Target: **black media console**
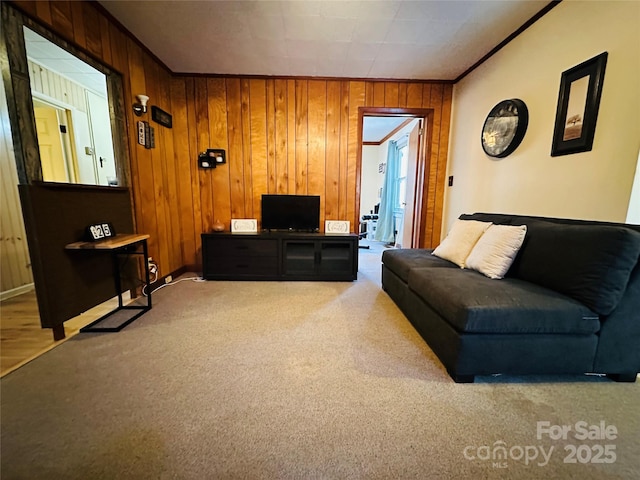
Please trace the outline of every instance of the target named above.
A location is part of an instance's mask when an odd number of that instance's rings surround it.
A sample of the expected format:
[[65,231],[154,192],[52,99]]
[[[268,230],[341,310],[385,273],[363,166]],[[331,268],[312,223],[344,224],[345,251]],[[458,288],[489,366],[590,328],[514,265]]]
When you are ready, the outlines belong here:
[[203,278],[209,280],[281,280],[352,281],[357,279],[358,261],[358,236],[354,234],[341,235],[314,233],[268,232],[243,234],[224,232],[202,233]]

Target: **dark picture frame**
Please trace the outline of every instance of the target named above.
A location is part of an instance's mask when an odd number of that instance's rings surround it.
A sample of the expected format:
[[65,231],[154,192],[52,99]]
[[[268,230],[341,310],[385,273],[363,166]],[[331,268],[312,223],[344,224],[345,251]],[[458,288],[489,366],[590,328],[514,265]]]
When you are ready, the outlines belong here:
[[551,156],[557,156],[588,151],[592,150],[599,107],[607,60],[608,52],[604,52],[562,73],[556,115]]
[[165,126],[167,128],[172,128],[172,116],[168,113],[156,106],[152,106],[151,110],[152,112],[152,120],[153,120],[161,125]]

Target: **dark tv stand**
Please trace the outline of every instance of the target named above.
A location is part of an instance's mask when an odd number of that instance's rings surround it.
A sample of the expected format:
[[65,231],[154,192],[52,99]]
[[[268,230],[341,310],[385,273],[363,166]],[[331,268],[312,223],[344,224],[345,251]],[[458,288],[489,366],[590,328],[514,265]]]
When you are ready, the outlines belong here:
[[357,279],[358,259],[358,235],[352,234],[344,235],[296,232],[267,232],[248,234],[222,232],[202,233],[203,278],[210,280],[279,280],[352,281]]

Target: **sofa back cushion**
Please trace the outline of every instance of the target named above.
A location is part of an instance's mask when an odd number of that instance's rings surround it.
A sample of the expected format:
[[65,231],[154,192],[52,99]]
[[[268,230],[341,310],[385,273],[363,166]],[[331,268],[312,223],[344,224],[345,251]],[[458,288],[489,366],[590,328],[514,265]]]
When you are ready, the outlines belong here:
[[491,226],[491,222],[484,222],[473,220],[462,220],[458,219],[454,223],[446,238],[440,244],[431,254],[454,263],[461,268],[465,268],[465,261],[471,251],[479,239],[487,229]]
[[560,224],[534,219],[526,220],[527,234],[519,254],[511,268],[508,275],[538,284],[569,296],[581,302],[599,315],[608,315],[616,308],[625,291],[631,272],[637,263],[640,255],[640,233],[622,226],[602,225]]

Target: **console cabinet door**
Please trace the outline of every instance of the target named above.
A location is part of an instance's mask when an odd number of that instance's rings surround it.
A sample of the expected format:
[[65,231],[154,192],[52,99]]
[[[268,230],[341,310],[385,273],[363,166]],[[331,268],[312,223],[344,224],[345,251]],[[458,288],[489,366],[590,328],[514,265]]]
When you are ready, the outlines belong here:
[[283,240],[283,272],[284,276],[295,277],[306,277],[304,276],[314,277],[317,273],[317,247],[315,241],[301,240]]
[[356,242],[352,240],[284,240],[282,249],[283,259],[283,276],[287,279],[334,280],[355,280],[357,276],[357,261]]
[[318,241],[319,255],[318,274],[322,276],[328,276],[333,278],[337,278],[350,280],[354,279],[354,273],[357,269],[357,264],[354,271],[354,261],[357,260],[357,252],[354,251],[355,247],[353,241],[337,241]]

